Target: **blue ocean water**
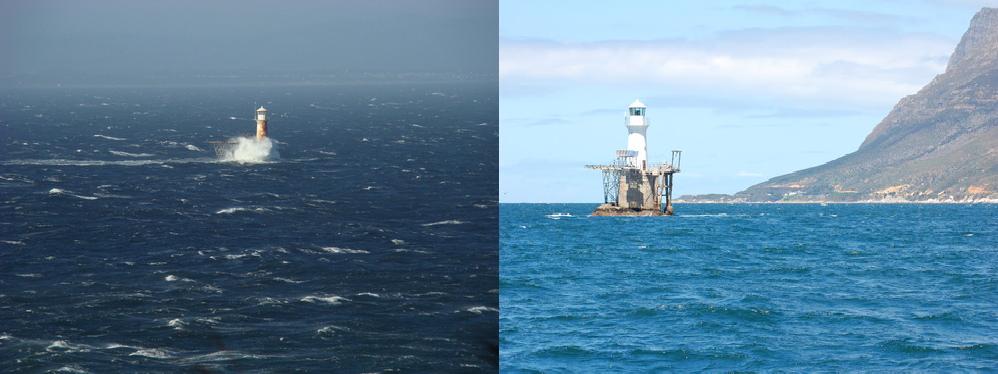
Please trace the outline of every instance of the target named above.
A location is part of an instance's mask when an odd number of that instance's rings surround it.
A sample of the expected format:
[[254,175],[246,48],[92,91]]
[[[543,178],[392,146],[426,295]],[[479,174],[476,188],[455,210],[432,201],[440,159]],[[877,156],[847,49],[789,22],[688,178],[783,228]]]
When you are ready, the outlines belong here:
[[[588,217],[595,204],[500,204],[501,371],[506,372],[539,372],[844,371],[992,371],[998,367],[998,205],[781,205],[677,204],[674,217]],[[572,217],[548,218],[555,212],[571,213]]]
[[[494,84],[415,84],[202,88],[88,88],[0,91],[0,372],[276,372],[495,371],[498,365],[498,323],[497,92]],[[207,142],[254,132],[254,101],[271,109],[270,135],[277,143],[280,159],[263,163],[221,162]]]

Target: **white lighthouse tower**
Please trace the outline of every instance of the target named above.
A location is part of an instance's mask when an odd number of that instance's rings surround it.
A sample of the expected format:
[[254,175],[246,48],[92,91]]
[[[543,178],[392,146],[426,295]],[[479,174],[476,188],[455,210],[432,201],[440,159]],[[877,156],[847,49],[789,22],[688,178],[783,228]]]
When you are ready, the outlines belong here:
[[257,127],[256,136],[257,140],[262,140],[267,137],[267,132],[268,111],[262,106],[256,110],[256,115]]
[[625,120],[625,124],[629,132],[627,150],[636,152],[636,156],[632,159],[634,163],[632,166],[642,169],[647,169],[647,153],[646,132],[648,127],[648,123],[645,116],[646,106],[637,99],[628,108],[628,114]]

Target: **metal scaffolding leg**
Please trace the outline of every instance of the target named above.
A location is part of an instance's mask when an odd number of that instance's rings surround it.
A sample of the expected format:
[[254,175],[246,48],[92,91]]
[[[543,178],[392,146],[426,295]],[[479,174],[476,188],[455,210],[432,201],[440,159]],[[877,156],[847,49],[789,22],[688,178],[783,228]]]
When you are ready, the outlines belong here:
[[665,215],[673,215],[673,209],[671,200],[673,181],[673,175],[674,174],[670,173],[666,175],[667,182],[666,189],[666,200]]

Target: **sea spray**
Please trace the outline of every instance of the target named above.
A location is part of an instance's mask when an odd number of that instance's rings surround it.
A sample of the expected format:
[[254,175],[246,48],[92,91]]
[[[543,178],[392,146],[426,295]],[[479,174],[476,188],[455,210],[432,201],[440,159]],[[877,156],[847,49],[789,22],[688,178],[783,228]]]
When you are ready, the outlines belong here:
[[237,137],[231,139],[217,150],[221,161],[230,161],[242,163],[257,163],[278,160],[280,156],[275,143],[269,138],[258,139],[250,137]]

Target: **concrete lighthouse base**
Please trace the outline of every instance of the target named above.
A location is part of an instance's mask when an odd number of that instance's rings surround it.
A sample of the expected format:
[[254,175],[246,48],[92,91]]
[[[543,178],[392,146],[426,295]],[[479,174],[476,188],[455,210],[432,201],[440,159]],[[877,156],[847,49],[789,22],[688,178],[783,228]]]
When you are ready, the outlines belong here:
[[667,213],[657,209],[636,209],[620,207],[612,204],[602,204],[593,211],[592,216],[672,216],[671,208]]
[[667,216],[672,215],[671,201],[666,198],[666,209],[662,209],[662,196],[668,180],[658,171],[634,168],[621,170],[616,184],[617,188],[617,197],[615,203],[605,203],[596,208],[592,215],[597,216]]

